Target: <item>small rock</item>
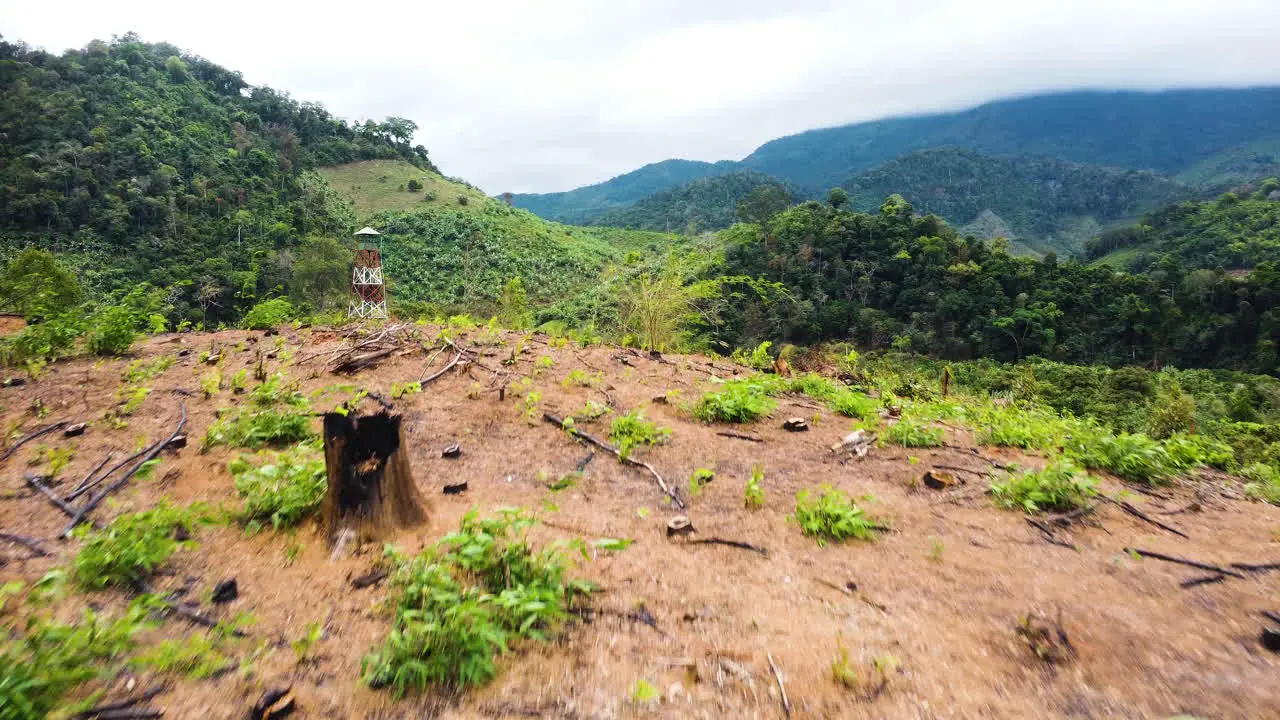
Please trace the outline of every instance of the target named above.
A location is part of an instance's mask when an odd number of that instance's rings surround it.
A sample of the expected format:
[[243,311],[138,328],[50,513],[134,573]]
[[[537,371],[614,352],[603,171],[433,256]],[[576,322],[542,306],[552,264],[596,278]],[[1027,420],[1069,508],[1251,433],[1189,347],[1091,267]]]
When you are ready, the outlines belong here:
[[444,448],[441,454],[442,457],[451,459],[459,457],[462,453],[460,444],[455,442]]
[[79,423],[68,426],[64,430],[64,437],[76,437],[84,434],[87,427],[86,423]]
[[265,357],[268,359],[276,359],[278,356],[278,352],[273,350],[267,353]]
[[232,601],[238,597],[238,587],[237,582],[234,577],[217,583],[214,587],[211,599],[214,604],[223,604]]
[[929,488],[936,490],[943,490],[961,483],[953,474],[937,470],[931,469],[924,474],[922,480],[924,485]]
[[3,387],[18,387],[25,386],[27,382],[25,378],[17,377],[11,377],[3,380]]
[[1263,647],[1273,652],[1280,653],[1280,630],[1269,627],[1264,627],[1260,635],[1260,641]]
[[188,440],[187,436],[183,434],[180,434],[173,437],[166,445],[166,449],[174,450],[184,448],[187,446]]
[[295,700],[290,691],[291,687],[268,689],[255,704],[250,714],[251,720],[275,720],[288,716],[295,708]]
[[682,515],[673,517],[668,521],[666,533],[668,537],[679,536],[684,536],[696,532],[689,518]]
[[665,395],[656,396],[650,399],[655,404],[664,405],[668,405],[668,399]]
[[805,419],[797,417],[793,417],[786,420],[783,424],[783,429],[792,432],[801,432],[808,431],[809,427]]
[[468,488],[468,482],[465,480],[457,483],[447,484],[443,487],[443,493],[446,495],[452,495],[464,493]]
[[216,365],[220,361],[221,357],[221,353],[209,354],[205,359],[205,363],[211,365]]
[[277,328],[268,328],[263,331],[263,336],[266,337],[274,336],[279,334]]
[[178,350],[177,357],[186,357],[191,354],[191,350],[186,348]]

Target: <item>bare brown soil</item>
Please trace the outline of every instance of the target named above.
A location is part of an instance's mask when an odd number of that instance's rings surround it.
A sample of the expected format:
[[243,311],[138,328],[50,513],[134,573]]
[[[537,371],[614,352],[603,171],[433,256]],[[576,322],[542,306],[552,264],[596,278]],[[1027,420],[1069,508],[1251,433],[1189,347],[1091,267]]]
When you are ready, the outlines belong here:
[[[385,636],[390,618],[378,608],[388,588],[351,589],[349,579],[367,573],[382,548],[369,544],[334,560],[313,522],[289,536],[220,525],[198,533],[199,548],[175,555],[155,584],[161,590],[192,583],[199,598],[223,578],[236,577],[241,596],[228,606],[205,606],[216,618],[250,610],[258,621],[238,647],[242,658],[258,654],[250,669],[199,681],[178,678],[155,702],[170,718],[241,718],[266,687],[292,684],[303,718],[637,717],[780,718],[784,712],[767,656],[777,662],[795,718],[914,718],[1151,717],[1280,718],[1280,657],[1259,646],[1260,610],[1280,611],[1280,571],[1182,589],[1178,584],[1203,572],[1122,553],[1130,546],[1216,563],[1280,561],[1280,508],[1246,501],[1228,479],[1185,480],[1154,495],[1133,494],[1130,502],[1191,536],[1184,540],[1104,504],[1092,523],[1059,534],[1079,551],[1049,544],[1015,512],[997,509],[983,493],[984,477],[960,472],[970,484],[940,493],[920,486],[921,473],[938,463],[986,473],[991,465],[970,453],[968,433],[949,428],[947,448],[919,451],[875,447],[864,460],[842,460],[828,449],[849,430],[849,422],[801,399],[783,400],[775,416],[756,425],[762,444],[721,436],[682,410],[728,366],[696,357],[651,358],[606,347],[553,349],[535,341],[510,370],[531,378],[542,396],[535,418],[525,417],[522,392],[467,394],[490,380],[490,371],[450,372],[420,393],[393,402],[404,415],[412,470],[429,506],[427,524],[394,539],[399,548],[416,551],[452,531],[468,508],[558,505],[532,534],[539,543],[572,536],[634,538],[630,549],[593,556],[576,573],[602,584],[593,621],[575,623],[552,645],[523,647],[501,660],[501,675],[490,686],[457,697],[411,696],[399,701],[359,683],[361,656]],[[198,352],[215,339],[228,349],[227,374],[252,365],[261,332],[153,337],[137,346],[138,358],[193,350],[153,383],[154,391],[122,430],[99,420],[114,405],[127,359],[56,362],[39,382],[0,390],[0,424],[24,432],[59,419],[94,422],[82,438],[47,437],[48,445],[74,445],[78,454],[62,476],[65,491],[112,450],[119,457],[170,432],[185,401],[192,445],[165,457],[152,480],[133,482],[93,515],[102,521],[161,499],[238,504],[226,463],[236,453],[220,447],[202,455],[198,444],[218,407],[243,401],[225,391],[207,402],[200,393]],[[765,546],[768,556],[728,547],[670,542],[663,532],[671,509],[649,475],[598,451],[576,486],[555,494],[544,483],[574,468],[590,450],[540,419],[542,410],[571,415],[590,397],[624,411],[638,407],[674,433],[668,445],[637,452],[683,492],[694,468],[713,467],[717,477],[687,510],[701,537],[719,536]],[[827,483],[845,490],[893,527],[879,541],[819,546],[788,520],[797,491]],[[294,356],[284,369],[308,391],[350,382],[390,397],[391,384],[423,377],[425,356],[416,350],[347,379],[329,374],[322,358],[299,360],[340,340],[333,333],[285,333]],[[67,519],[22,481],[39,440],[0,465],[0,530],[52,539]],[[1039,660],[1014,629],[1029,612],[1060,619],[1077,656],[1056,666]],[[47,540],[57,557],[33,559],[19,546],[0,543],[0,581],[32,580],[73,555],[78,542]],[[764,466],[766,505],[756,513],[743,508],[743,486],[753,464]],[[865,681],[861,689],[845,689],[831,679],[839,641]],[[301,665],[288,646],[312,621],[325,623],[326,636]],[[573,368],[605,373],[598,390],[561,385]],[[630,692],[638,679],[660,689],[661,701],[638,708]],[[894,658],[886,687],[874,693],[873,660]],[[99,606],[122,608],[125,594],[110,590],[86,598]],[[510,334],[483,362],[496,370],[515,342]],[[780,423],[793,414],[810,420],[808,433],[786,433]],[[157,634],[174,638],[198,629],[169,620]],[[656,629],[624,617],[642,605],[656,619]],[[987,456],[1033,464],[1039,460],[984,448]],[[445,483],[469,480],[465,494],[444,496]],[[456,440],[463,448],[458,459],[442,459],[440,450]],[[580,426],[599,437],[608,435],[605,421]],[[37,397],[50,412],[43,420],[29,410]],[[552,356],[555,367],[534,372],[536,358]],[[653,400],[678,389],[670,405]],[[67,600],[68,617],[85,596]],[[303,547],[289,564],[285,548]],[[852,581],[856,595],[837,589]]]

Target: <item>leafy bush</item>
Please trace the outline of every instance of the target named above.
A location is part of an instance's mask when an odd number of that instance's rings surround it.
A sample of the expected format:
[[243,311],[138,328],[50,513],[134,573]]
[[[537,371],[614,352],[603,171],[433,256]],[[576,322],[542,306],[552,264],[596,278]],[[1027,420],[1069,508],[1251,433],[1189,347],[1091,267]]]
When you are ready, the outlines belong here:
[[1241,475],[1250,481],[1246,486],[1246,494],[1251,497],[1256,498],[1275,505],[1280,505],[1280,472],[1270,465],[1256,463],[1248,466],[1241,471]]
[[943,445],[943,429],[925,425],[904,417],[888,429],[884,435],[886,441],[904,447],[914,448],[925,447],[939,447]]
[[820,546],[830,540],[841,542],[848,538],[875,540],[875,531],[882,529],[843,492],[828,485],[823,485],[819,496],[806,489],[797,494],[795,512],[792,518],[798,524],[805,535],[816,538]]
[[1002,447],[1015,447],[1028,450],[1048,451],[1061,445],[1065,431],[1062,419],[1056,414],[1046,410],[1022,408],[1010,406],[990,408],[979,414],[975,423],[976,440],[981,444]]
[[138,334],[138,322],[134,311],[124,304],[104,306],[90,317],[87,343],[90,351],[98,355],[122,355],[128,352]]
[[[524,535],[534,520],[518,509],[505,509],[495,518],[480,520],[474,510],[464,517],[459,530],[410,560],[401,560],[393,579],[395,620],[385,643],[362,660],[362,678],[373,688],[389,686],[398,698],[408,690],[439,686],[456,690],[485,684],[497,675],[496,656],[506,653],[513,642],[524,639],[543,640],[564,621],[577,596],[591,591],[590,584],[565,579],[570,565],[557,547],[534,552]],[[586,548],[579,539],[575,548],[586,558]]]
[[268,410],[253,412],[242,410],[217,420],[207,432],[202,445],[207,448],[218,445],[256,449],[266,446],[278,447],[303,442],[314,438],[316,434],[312,427],[312,418],[309,414]]
[[659,427],[645,418],[642,412],[636,410],[616,418],[612,424],[609,438],[618,448],[620,457],[624,459],[628,458],[632,450],[642,445],[655,445],[665,443],[671,436],[671,429],[663,427]]
[[1071,438],[1065,450],[1068,457],[1077,463],[1091,469],[1109,472],[1126,480],[1151,484],[1163,482],[1176,470],[1167,451],[1159,442],[1141,433],[1123,433],[1116,435],[1096,427],[1092,432],[1081,432]]
[[1010,508],[1019,508],[1028,513],[1035,513],[1045,510],[1051,510],[1063,512],[1085,507],[1096,492],[1096,481],[1069,460],[1060,459],[1046,465],[1042,470],[1021,473],[1002,483],[993,483],[990,488],[998,504]]
[[1163,446],[1169,458],[1170,463],[1174,468],[1185,469],[1203,465],[1224,470],[1229,470],[1237,465],[1236,457],[1231,447],[1225,443],[1200,435],[1190,435],[1175,433],[1163,442]]
[[250,330],[259,330],[277,327],[281,325],[294,317],[296,312],[292,303],[287,298],[274,298],[257,304],[245,315],[242,321],[243,327]]
[[704,422],[724,422],[739,423],[752,422],[772,413],[777,404],[769,395],[770,385],[755,379],[726,381],[719,391],[707,393],[702,396],[693,411],[694,417]]
[[294,525],[316,510],[322,502],[327,486],[325,460],[319,448],[307,443],[302,443],[286,451],[277,453],[258,453],[253,459],[242,455],[229,462],[229,470],[233,476],[236,489],[245,505],[238,515],[242,522],[254,524],[269,523],[275,529]]
[[44,360],[52,361],[70,355],[74,348],[76,340],[85,333],[84,318],[77,313],[69,313],[46,319],[45,321],[27,326],[22,332],[14,336],[0,339],[0,361],[6,364],[16,364]]
[[408,191],[412,192],[416,192],[422,190],[423,184],[419,180],[415,179],[410,179],[407,183],[407,187]]
[[775,365],[773,359],[770,355],[769,351],[773,343],[769,341],[763,341],[753,350],[749,354],[741,349],[735,350],[731,357],[734,362],[749,367],[758,371],[771,371]]
[[73,703],[68,699],[78,686],[97,677],[101,671],[96,663],[115,659],[127,653],[134,645],[134,634],[148,626],[146,619],[152,609],[150,596],[144,596],[133,602],[121,618],[111,619],[87,608],[78,623],[65,624],[34,614],[28,617],[22,630],[9,623],[0,628],[0,676],[0,718],[7,720],[39,720],[51,716],[54,710],[61,707],[70,717],[76,710],[88,708],[89,702]]
[[870,420],[876,417],[878,412],[878,406],[875,400],[861,393],[850,390],[846,390],[835,397],[830,403],[832,410],[843,416],[865,420]]
[[1194,399],[1184,391],[1177,379],[1170,375],[1159,375],[1156,394],[1148,411],[1148,430],[1152,437],[1162,439],[1167,438],[1175,433],[1191,431],[1195,422],[1196,403]]
[[176,540],[175,533],[180,528],[189,536],[198,524],[209,522],[212,516],[204,505],[198,503],[186,508],[178,508],[162,502],[151,510],[122,514],[100,531],[87,531],[83,526],[79,534],[87,540],[73,561],[74,576],[78,584],[88,589],[98,589],[111,585],[138,585],[177,550],[192,545],[190,541]]

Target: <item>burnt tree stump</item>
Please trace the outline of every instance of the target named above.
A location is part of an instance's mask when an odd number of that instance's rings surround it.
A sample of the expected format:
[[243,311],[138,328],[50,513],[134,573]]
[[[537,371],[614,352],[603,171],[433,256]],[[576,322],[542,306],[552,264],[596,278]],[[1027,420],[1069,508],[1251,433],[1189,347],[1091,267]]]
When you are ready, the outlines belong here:
[[389,533],[423,523],[427,520],[426,505],[414,482],[406,452],[400,416],[384,412],[360,417],[328,412],[324,417],[323,429],[328,488],[321,509],[321,516],[327,537],[332,544],[343,529],[349,529],[362,539],[377,539]]

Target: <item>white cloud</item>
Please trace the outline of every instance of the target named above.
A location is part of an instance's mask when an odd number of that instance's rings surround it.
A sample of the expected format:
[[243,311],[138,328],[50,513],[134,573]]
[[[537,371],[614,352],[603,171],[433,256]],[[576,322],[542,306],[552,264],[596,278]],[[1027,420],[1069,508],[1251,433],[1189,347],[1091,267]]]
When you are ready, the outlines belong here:
[[1273,62],[1274,38],[1280,37],[1280,4],[1250,0],[1169,0],[1014,2],[995,0],[887,2],[720,0],[573,0],[391,3],[230,1],[194,6],[152,1],[34,3],[0,0],[0,33],[55,51],[133,30],[149,41],[168,41],[304,100],[317,100],[347,119],[398,115],[420,124],[419,138],[445,172],[467,178],[489,191],[553,191],[597,181],[667,157],[713,160],[739,157],[778,135],[894,114],[961,107],[1012,94],[1080,87],[1129,88],[1280,83],[1280,66]]

